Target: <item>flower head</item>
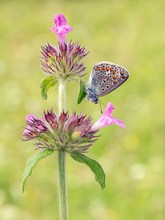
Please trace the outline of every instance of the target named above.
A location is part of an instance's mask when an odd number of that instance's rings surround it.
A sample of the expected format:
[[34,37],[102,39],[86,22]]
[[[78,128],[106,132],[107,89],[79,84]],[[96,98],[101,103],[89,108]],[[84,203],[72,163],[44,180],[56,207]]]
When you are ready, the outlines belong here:
[[67,33],[71,32],[73,30],[72,27],[71,28],[68,24],[67,26],[67,21],[64,15],[60,14],[56,14],[58,15],[55,15],[54,20],[55,26],[54,26],[49,30],[52,32],[54,31],[56,34],[58,38],[58,42],[61,43],[66,43],[66,37]]
[[56,79],[63,78],[69,80],[74,78],[83,76],[84,75],[84,71],[86,67],[84,65],[81,61],[88,53],[85,49],[85,48],[80,46],[79,44],[71,42],[67,43],[60,44],[56,47],[54,47],[49,44],[42,47],[41,56],[41,60],[42,68],[45,73],[49,75],[53,75]]
[[28,115],[26,118],[26,122],[27,124],[23,132],[24,140],[35,140],[35,144],[37,148],[47,148],[55,150],[62,150],[68,152],[76,151],[79,152],[86,152],[93,143],[98,137],[94,135],[98,130],[91,130],[91,118],[87,117],[83,114],[78,115],[74,112],[70,117],[68,113],[63,112],[58,116],[51,110],[43,113],[43,117],[37,118],[33,115]]
[[108,126],[112,124],[115,124],[123,128],[125,127],[125,126],[122,120],[117,119],[115,118],[111,115],[113,110],[116,108],[111,104],[113,103],[108,103],[107,108],[106,108],[104,113],[99,120],[95,122],[92,126],[92,130],[96,130],[95,129],[97,130],[104,127]]

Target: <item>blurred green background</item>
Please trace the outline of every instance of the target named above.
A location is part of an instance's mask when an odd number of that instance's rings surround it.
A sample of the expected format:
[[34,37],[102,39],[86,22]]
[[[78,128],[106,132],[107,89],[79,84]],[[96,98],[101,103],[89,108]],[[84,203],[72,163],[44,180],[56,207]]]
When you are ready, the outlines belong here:
[[[68,156],[67,161],[67,177],[69,208],[69,219],[74,220],[152,220],[164,220],[165,216],[165,164],[164,160],[165,124],[165,29],[165,0],[141,0],[109,0],[59,1],[43,0],[29,1],[10,0],[6,1],[0,0],[0,92],[1,96],[0,121],[0,220],[7,220],[58,220],[57,161],[56,153],[41,161],[35,169],[32,176],[29,180],[24,194],[20,191],[21,179],[26,160],[35,152],[32,143],[21,142],[21,135],[25,120],[25,114],[32,113],[38,115],[42,115],[42,109],[53,108],[57,112],[57,88],[50,89],[48,101],[41,100],[39,84],[44,75],[40,68],[40,46],[47,43],[56,44],[57,40],[55,35],[48,30],[53,26],[53,16],[57,13],[64,13],[70,25],[75,29],[69,34],[67,39],[78,42],[91,52],[84,61],[87,67],[86,82],[94,63],[104,60],[108,60],[126,67],[132,75],[125,84],[112,93],[100,99],[105,104],[110,101],[117,107],[112,115],[123,120],[127,127],[122,129],[114,125],[100,130],[101,136],[95,145],[90,149],[88,155],[101,163],[107,175],[105,190],[101,190],[99,186],[95,181],[93,175],[87,167],[74,161]],[[68,85],[67,98],[67,104],[69,112],[76,110],[93,116],[95,122],[100,116],[100,107],[86,100],[77,107],[76,102],[78,91],[77,83],[72,83]]]

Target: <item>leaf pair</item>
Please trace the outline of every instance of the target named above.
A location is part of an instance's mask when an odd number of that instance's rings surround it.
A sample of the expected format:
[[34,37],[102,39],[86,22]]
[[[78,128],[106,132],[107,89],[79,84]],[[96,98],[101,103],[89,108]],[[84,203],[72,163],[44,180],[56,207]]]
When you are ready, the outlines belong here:
[[[91,169],[95,176],[96,181],[99,183],[102,189],[105,187],[105,174],[103,169],[100,164],[96,161],[88,157],[83,154],[77,152],[74,152],[70,153],[70,155],[74,160],[85,164]],[[26,164],[26,165],[22,180],[22,190],[24,193],[25,187],[25,185],[29,176],[31,176],[33,169],[40,160],[52,154],[54,150],[46,149],[34,155],[30,158],[28,160]]]
[[[46,77],[42,80],[40,85],[41,91],[41,95],[43,99],[47,99],[47,93],[50,88],[54,86],[57,82],[56,78],[53,76],[50,76]],[[78,104],[80,104],[82,101],[86,96],[86,86],[84,82],[82,81],[80,81],[80,89],[78,98],[77,103]]]

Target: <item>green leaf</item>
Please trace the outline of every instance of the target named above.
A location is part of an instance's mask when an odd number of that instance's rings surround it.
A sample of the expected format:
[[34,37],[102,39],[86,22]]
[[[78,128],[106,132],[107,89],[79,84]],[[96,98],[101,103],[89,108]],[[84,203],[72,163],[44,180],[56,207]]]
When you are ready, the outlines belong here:
[[87,93],[86,92],[86,86],[84,82],[82,81],[80,81],[80,89],[78,98],[77,103],[78,104],[80,104],[84,98],[85,98]]
[[49,76],[47,77],[46,77],[42,80],[40,85],[41,91],[41,95],[43,99],[47,99],[47,93],[49,89],[50,88],[54,86],[57,82],[57,81],[54,76]]
[[23,174],[22,181],[22,190],[24,193],[25,187],[25,186],[27,179],[32,173],[33,169],[38,162],[42,159],[53,153],[53,150],[48,149],[44,149],[46,150],[41,151],[38,153],[34,155],[30,158],[28,160],[26,164],[26,166]]
[[96,181],[99,183],[102,189],[105,188],[105,174],[103,169],[100,164],[96,161],[88,157],[83,154],[77,152],[73,152],[69,154],[71,155],[71,157],[75,160],[82,163],[86,164],[93,172],[95,176]]

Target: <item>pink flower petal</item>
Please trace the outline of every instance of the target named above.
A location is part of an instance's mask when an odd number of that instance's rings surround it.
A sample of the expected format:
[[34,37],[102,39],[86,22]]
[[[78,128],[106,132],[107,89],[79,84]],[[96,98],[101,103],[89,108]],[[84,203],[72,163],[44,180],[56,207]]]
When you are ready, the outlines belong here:
[[30,114],[26,115],[26,119],[27,123],[28,121],[32,121],[32,120],[37,118],[33,115],[33,114]]
[[72,27],[71,27],[67,25],[67,21],[64,15],[60,14],[56,14],[58,15],[55,15],[54,20],[55,26],[53,26],[50,30],[51,32],[55,32],[58,38],[58,42],[61,43],[65,43],[66,41],[66,35],[73,30]]
[[27,125],[24,130],[23,133],[23,135],[28,135],[30,132],[31,131],[31,127],[28,125]]
[[106,108],[104,113],[99,120],[94,123],[91,128],[91,130],[97,130],[104,127],[108,126],[112,124],[115,124],[123,128],[125,127],[124,122],[121,120],[114,118],[111,114],[115,108],[114,107],[112,104],[113,103],[108,103],[107,108]]
[[54,22],[56,25],[57,26],[63,26],[67,24],[67,21],[64,15],[62,14],[58,14],[54,16]]

